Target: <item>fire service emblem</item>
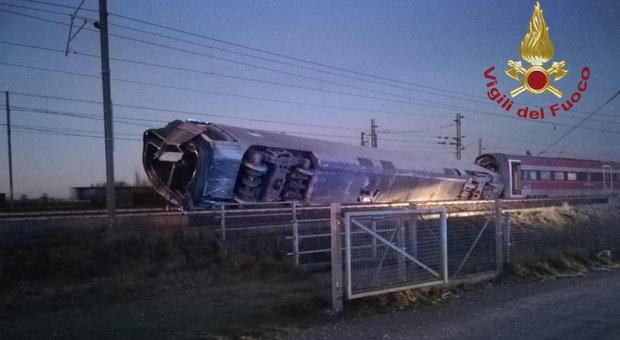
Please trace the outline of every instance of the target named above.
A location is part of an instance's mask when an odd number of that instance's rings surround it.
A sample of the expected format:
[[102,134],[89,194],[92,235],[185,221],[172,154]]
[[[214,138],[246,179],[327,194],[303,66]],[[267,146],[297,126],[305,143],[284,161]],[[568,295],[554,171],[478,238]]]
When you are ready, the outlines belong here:
[[[507,76],[522,84],[510,91],[509,95],[501,93],[498,79],[494,74],[495,65],[484,71],[484,78],[486,79],[487,97],[507,112],[511,112],[514,102],[513,98],[526,91],[535,94],[540,94],[548,91],[558,98],[562,98],[563,92],[551,84],[565,77],[569,71],[565,69],[566,64],[565,60],[557,61],[552,61],[550,67],[545,67],[545,63],[549,62],[554,56],[554,48],[549,37],[549,29],[546,24],[540,4],[537,2],[530,20],[528,30],[520,45],[520,56],[525,62],[529,63],[529,67],[524,67],[521,60],[517,61],[509,60],[507,62],[509,69],[505,71]],[[581,69],[580,78],[575,91],[560,102],[548,106],[538,107],[521,106],[517,108],[516,115],[521,118],[537,120],[549,117],[556,117],[559,112],[568,112],[580,101],[587,88],[591,73],[589,67],[585,66]]]
[[[545,22],[540,4],[537,1],[529,25],[529,29],[521,43],[520,50],[520,54],[522,59],[528,62],[531,66],[527,69],[523,67],[521,61],[508,60],[509,69],[505,71],[508,76],[517,81],[521,81],[522,85],[509,92],[513,98],[526,90],[531,93],[538,94],[548,91],[561,99],[563,92],[551,85],[551,76],[555,75],[555,81],[562,79],[569,71],[564,69],[566,64],[564,60],[552,63],[550,68],[545,68],[544,64],[552,58],[554,53],[554,49],[549,36],[548,28]],[[522,75],[522,80],[519,79],[519,75]]]

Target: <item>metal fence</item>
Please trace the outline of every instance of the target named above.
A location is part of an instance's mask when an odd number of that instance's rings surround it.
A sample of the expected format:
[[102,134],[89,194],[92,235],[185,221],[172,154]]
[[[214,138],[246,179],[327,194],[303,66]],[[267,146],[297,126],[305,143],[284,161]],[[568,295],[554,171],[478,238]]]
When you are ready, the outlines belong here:
[[[469,203],[465,202],[444,202],[447,213],[445,236],[437,216],[441,202],[418,204],[417,209],[411,205],[353,206],[332,205],[331,210],[298,206],[292,202],[270,203],[252,207],[236,204],[223,205],[216,210],[192,212],[187,214],[140,212],[117,216],[134,230],[146,230],[176,226],[184,228],[204,228],[211,231],[222,240],[224,247],[240,245],[267,248],[290,255],[295,264],[307,268],[332,268],[333,297],[336,302],[348,293],[349,298],[396,289],[500,273],[506,263],[518,264],[525,261],[546,259],[566,253],[575,253],[585,256],[600,254],[607,256],[620,251],[620,205],[617,200],[586,200],[581,205],[571,206],[561,200],[538,200],[541,204],[554,206],[533,208],[531,201],[482,201]],[[26,244],[67,234],[78,234],[97,229],[96,217],[25,217],[6,217],[0,221],[0,247],[22,242]],[[444,241],[446,248],[440,247]]]
[[587,207],[560,207],[511,211],[507,212],[509,219],[506,225],[506,244],[505,253],[506,261],[512,263],[518,263],[531,260],[552,258],[564,254],[578,254],[582,256],[589,256],[602,252],[611,256],[612,252],[620,250],[620,205],[598,205]]
[[[460,211],[449,213],[444,231],[439,220],[427,219],[422,211],[403,210],[348,213],[336,204],[332,206],[331,230],[332,246],[332,300],[334,309],[341,310],[344,297],[349,299],[375,294],[469,278],[475,279],[501,273],[506,263],[518,263],[531,260],[542,261],[568,253],[586,257],[594,255],[611,257],[615,252],[620,252],[620,206],[616,203],[583,205],[572,207],[567,205],[561,206],[536,208],[504,209],[502,200],[497,200],[493,206],[487,205],[487,211],[468,212]],[[440,256],[445,250],[447,257]],[[445,248],[438,245],[446,242]]]
[[498,249],[497,240],[498,223],[495,210],[486,213],[472,216],[461,217],[457,216],[449,216],[448,221],[448,269],[450,279],[458,279],[473,275],[477,275],[490,272],[496,272],[498,267],[497,256]]
[[347,212],[344,217],[345,229],[345,245],[346,291],[348,299],[437,284],[447,282],[447,243],[446,211],[441,209],[428,211],[408,210],[365,212]]

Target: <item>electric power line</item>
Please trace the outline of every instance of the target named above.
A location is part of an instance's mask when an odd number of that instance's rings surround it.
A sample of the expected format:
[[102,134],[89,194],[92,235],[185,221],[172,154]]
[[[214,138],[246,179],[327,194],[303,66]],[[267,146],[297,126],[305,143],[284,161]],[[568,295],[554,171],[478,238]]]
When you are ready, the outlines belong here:
[[554,146],[556,145],[576,129],[580,127],[584,122],[595,114],[610,103],[619,95],[620,95],[620,90],[618,90],[614,95],[596,109],[589,115],[583,119],[583,120],[573,127],[554,142],[541,152],[540,151],[539,156],[541,156],[550,149]]
[[[311,90],[346,95],[354,96],[385,101],[440,108],[445,109],[453,108],[458,109],[463,107],[445,104],[440,104],[444,106],[402,101],[384,98],[357,94],[339,91],[334,91],[308,87],[298,85],[290,84],[290,87],[304,88]],[[205,74],[218,75],[207,71],[196,70],[185,68],[155,64],[119,58],[110,58],[113,60],[135,64],[172,69]],[[54,52],[65,53],[62,50],[26,44],[11,42],[0,40],[0,43],[5,44]],[[478,110],[473,110],[469,108],[463,108],[466,113],[475,113],[508,119],[522,120],[521,118],[513,116],[508,116],[490,112]],[[236,78],[234,79],[248,80],[282,86],[289,86],[289,84],[284,83],[267,81],[258,79],[228,75],[221,76]],[[555,123],[539,120],[535,123],[550,125],[567,126],[573,126],[569,124]],[[584,129],[620,134],[618,131],[611,131],[603,129],[589,128]],[[98,58],[98,55],[79,53],[74,54],[90,57]],[[395,113],[386,111],[387,114],[393,114]]]
[[[365,91],[369,91],[386,95],[407,99],[408,97],[371,89],[363,88],[301,75],[290,72],[282,71],[253,64],[240,62],[224,58],[217,57],[198,52],[173,47],[142,40],[119,35],[113,35],[119,38],[130,40],[143,43],[199,55],[248,66],[260,68],[268,71],[281,73],[313,80],[315,80]],[[186,43],[216,49],[221,49],[217,47],[203,44],[157,33],[147,31],[122,25],[116,25],[122,28],[166,38],[169,39],[180,40]],[[468,94],[466,93],[411,83],[407,84],[442,92],[451,93],[473,98],[481,98],[486,99],[486,97]],[[222,49],[230,53],[234,53],[277,63],[284,63],[281,61],[268,59],[245,53],[241,53],[236,51]],[[3,3],[6,5],[55,14],[68,15],[65,13]],[[480,101],[450,96],[447,96],[458,100],[465,100],[481,104],[490,105],[494,104],[487,101]],[[23,15],[28,17],[67,26],[66,24],[38,17]],[[41,1],[29,1],[31,2],[56,6],[56,4],[49,3]],[[418,99],[418,101],[439,105],[446,104],[429,101],[426,101]],[[409,87],[399,87],[411,91],[420,91]],[[588,112],[574,110],[570,112],[588,114]],[[467,108],[459,107],[454,107],[455,110],[467,110]],[[297,67],[301,67],[301,65],[288,63],[287,65]],[[353,78],[357,80],[369,82],[367,79]],[[325,71],[310,68],[311,70],[325,73]],[[124,17],[125,19],[142,21],[138,19]],[[440,95],[436,93],[422,91],[432,95]],[[334,75],[345,77],[351,77],[345,75],[335,74]],[[390,84],[380,83],[381,85],[394,86]],[[403,82],[399,80],[389,79],[395,82]],[[17,15],[23,14],[7,11]],[[71,8],[68,6],[58,6],[65,8]],[[183,32],[187,34],[196,35],[189,32]],[[166,28],[174,31],[176,29],[170,28]],[[441,97],[447,97],[444,93]],[[322,65],[326,67],[331,67],[328,65]],[[154,24],[156,27],[161,25]],[[142,22],[148,24],[153,23]],[[380,78],[385,77],[376,76]],[[95,32],[95,30],[89,30]]]

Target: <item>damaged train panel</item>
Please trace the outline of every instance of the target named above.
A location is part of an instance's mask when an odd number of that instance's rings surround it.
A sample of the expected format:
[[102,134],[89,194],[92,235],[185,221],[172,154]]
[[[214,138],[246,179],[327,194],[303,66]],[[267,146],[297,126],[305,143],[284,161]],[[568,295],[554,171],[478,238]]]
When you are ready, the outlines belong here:
[[494,198],[499,196],[503,188],[503,182],[497,174],[482,167],[461,162],[410,156],[402,153],[368,148],[229,126],[216,125],[211,123],[173,121],[163,128],[149,130],[144,133],[143,163],[148,176],[159,193],[173,203],[187,209],[197,206],[207,206],[221,202],[266,202],[295,200],[308,205],[321,205],[333,202],[351,203],[358,202],[402,202],[411,201]]

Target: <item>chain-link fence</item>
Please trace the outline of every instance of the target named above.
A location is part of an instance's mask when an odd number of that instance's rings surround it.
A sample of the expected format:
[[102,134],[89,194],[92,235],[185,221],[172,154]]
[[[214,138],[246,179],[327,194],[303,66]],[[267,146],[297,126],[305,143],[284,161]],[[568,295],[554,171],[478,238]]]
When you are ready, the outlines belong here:
[[[620,252],[620,205],[608,203],[573,206],[566,204],[562,206],[514,209],[514,204],[507,204],[508,208],[503,208],[505,202],[497,201],[493,205],[485,204],[486,211],[469,212],[454,211],[448,215],[445,231],[445,239],[441,237],[441,221],[433,217],[428,218],[422,213],[407,215],[402,212],[374,212],[342,213],[337,205],[332,208],[332,256],[333,302],[335,310],[342,308],[342,299],[346,291],[346,298],[352,298],[433,284],[438,284],[458,279],[500,274],[506,263],[517,263],[530,260],[543,261],[567,253],[611,257]],[[445,249],[439,245],[446,240]],[[342,277],[343,263],[346,275]],[[440,274],[444,271],[448,274],[444,277]],[[440,255],[445,250],[447,257]],[[339,239],[344,232],[344,240]]]
[[446,215],[444,210],[429,211],[403,210],[402,211],[350,212],[345,214],[345,250],[347,297],[353,298],[433,284],[438,284],[448,279],[444,271],[446,255]]
[[620,249],[620,207],[616,205],[597,205],[586,207],[553,207],[529,210],[517,210],[507,212],[509,219],[504,229],[508,245],[506,249],[506,261],[514,263],[539,259],[545,259],[567,253],[577,253],[587,256],[602,252],[610,256]]
[[461,217],[457,216],[449,216],[448,221],[448,266],[450,279],[461,278],[482,273],[493,272],[497,270],[497,256],[496,233],[497,221],[494,211],[490,211],[483,214],[472,216]]

